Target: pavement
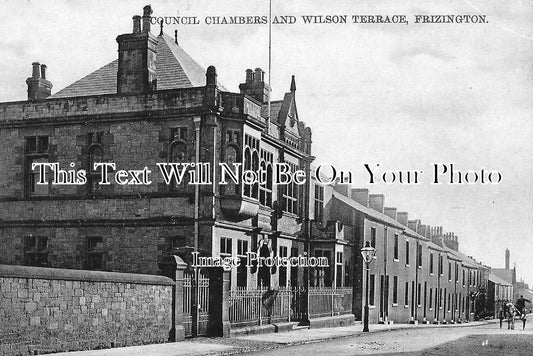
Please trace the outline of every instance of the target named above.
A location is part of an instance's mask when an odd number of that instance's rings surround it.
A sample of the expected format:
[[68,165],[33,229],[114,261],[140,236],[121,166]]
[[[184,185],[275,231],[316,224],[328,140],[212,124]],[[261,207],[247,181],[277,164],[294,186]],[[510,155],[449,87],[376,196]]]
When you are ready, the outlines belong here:
[[[297,345],[320,342],[359,335],[363,334],[361,322],[357,322],[352,326],[341,327],[306,329],[301,329],[288,332],[238,336],[227,338],[211,338],[201,337],[180,342],[115,348],[111,349],[57,353],[51,355],[86,356],[114,356],[159,355],[163,356],[192,355],[227,355]],[[490,320],[457,324],[440,325],[384,324],[370,324],[370,333],[375,333],[405,329],[454,328],[472,327],[500,322],[497,320]]]

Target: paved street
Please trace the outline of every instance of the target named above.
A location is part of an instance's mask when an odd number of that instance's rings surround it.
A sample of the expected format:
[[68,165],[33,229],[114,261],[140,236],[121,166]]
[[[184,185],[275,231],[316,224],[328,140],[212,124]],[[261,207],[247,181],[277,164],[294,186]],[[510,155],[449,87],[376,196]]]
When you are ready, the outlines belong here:
[[486,325],[463,327],[400,329],[346,337],[323,342],[317,342],[259,351],[250,354],[255,355],[363,355],[371,354],[376,355],[382,354],[395,355],[527,355],[533,355],[533,328],[531,324],[526,326],[526,330],[521,330],[521,325],[514,330],[500,329],[498,324],[492,323]]
[[180,342],[97,350],[55,354],[69,356],[111,356],[152,355],[165,356],[188,355],[229,355],[246,353],[248,355],[323,355],[327,356],[342,355],[434,355],[533,355],[533,324],[528,324],[525,331],[517,324],[515,330],[500,329],[497,320],[454,325],[411,325],[405,324],[383,325],[370,324],[370,333],[363,334],[361,322],[345,327],[308,329],[287,332],[241,336],[235,336],[228,338],[211,338],[201,337]]

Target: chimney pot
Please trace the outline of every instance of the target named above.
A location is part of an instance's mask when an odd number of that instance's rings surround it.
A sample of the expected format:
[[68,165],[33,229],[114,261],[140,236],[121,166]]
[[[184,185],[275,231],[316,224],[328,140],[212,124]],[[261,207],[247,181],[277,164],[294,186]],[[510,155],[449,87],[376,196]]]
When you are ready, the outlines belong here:
[[245,82],[248,83],[252,82],[254,79],[254,73],[252,69],[247,69],[246,72],[246,78]]
[[32,65],[32,77],[35,78],[40,78],[40,63],[38,62],[33,62]]
[[142,19],[143,25],[142,32],[146,33],[150,32],[151,26],[151,18],[152,10],[150,5],[146,5],[143,9],[143,15]]
[[28,98],[28,100],[39,100],[44,99],[51,95],[52,83],[46,79],[46,64],[41,66],[39,62],[32,62],[32,76],[26,79]]
[[141,16],[137,15],[136,15],[134,16],[133,17],[133,33],[140,33],[141,31]]
[[42,64],[41,67],[41,77],[42,79],[46,79],[46,70],[47,66],[44,64]]
[[270,86],[264,82],[264,71],[261,70],[261,68],[256,68],[254,73],[250,69],[246,70],[246,82],[239,84],[239,87],[241,94],[245,94],[250,96],[260,102],[264,103],[268,102],[270,94]]
[[206,75],[206,85],[216,85],[217,83],[217,76],[216,69],[214,66],[210,66],[207,68]]
[[264,82],[264,73],[261,68],[256,68],[255,71],[254,80],[258,82]]

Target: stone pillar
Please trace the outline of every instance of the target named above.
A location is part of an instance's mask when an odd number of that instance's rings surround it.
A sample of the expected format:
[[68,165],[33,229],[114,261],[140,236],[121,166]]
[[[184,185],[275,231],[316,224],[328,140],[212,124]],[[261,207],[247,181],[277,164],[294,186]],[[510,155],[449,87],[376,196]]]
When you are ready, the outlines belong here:
[[221,268],[209,268],[209,316],[207,332],[208,336],[216,336],[229,337],[230,333],[229,308],[230,280],[230,271],[226,271]]
[[168,277],[175,281],[173,289],[172,308],[173,312],[172,317],[172,325],[169,334],[169,341],[172,342],[183,341],[185,338],[185,330],[183,324],[183,294],[184,274],[187,264],[179,257],[175,255],[170,255],[165,257],[164,257],[158,265],[161,275]]

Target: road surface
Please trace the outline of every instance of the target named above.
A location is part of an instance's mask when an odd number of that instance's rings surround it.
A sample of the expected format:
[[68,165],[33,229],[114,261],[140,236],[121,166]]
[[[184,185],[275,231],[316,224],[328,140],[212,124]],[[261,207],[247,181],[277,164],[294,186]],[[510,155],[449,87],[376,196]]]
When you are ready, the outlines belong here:
[[517,322],[515,330],[507,330],[506,324],[501,330],[497,323],[472,327],[442,328],[422,328],[386,331],[348,337],[327,341],[253,352],[252,355],[324,355],[328,356],[341,355],[378,355],[382,354],[395,355],[533,355],[533,325],[526,325],[526,329],[522,331],[522,325]]

